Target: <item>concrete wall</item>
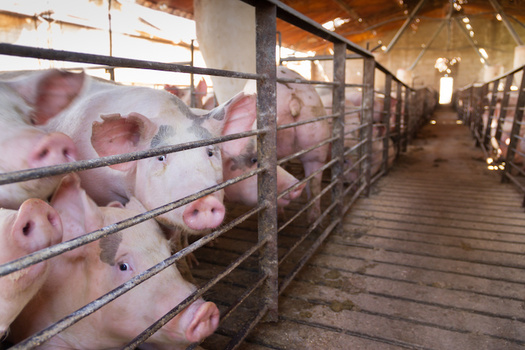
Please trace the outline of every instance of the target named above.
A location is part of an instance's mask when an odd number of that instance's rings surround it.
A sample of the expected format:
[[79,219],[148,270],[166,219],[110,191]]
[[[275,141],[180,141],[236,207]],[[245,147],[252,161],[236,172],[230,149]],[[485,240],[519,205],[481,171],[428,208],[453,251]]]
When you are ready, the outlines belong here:
[[[484,64],[480,62],[480,57],[456,23],[452,23],[443,27],[440,33],[421,58],[413,70],[408,71],[406,83],[414,87],[430,86],[439,91],[439,80],[442,75],[434,67],[437,58],[444,57],[451,59],[455,57],[460,57],[461,61],[449,76],[454,77],[454,89],[476,82],[482,82],[486,78],[494,79],[494,76],[513,69],[514,50],[517,45],[502,22],[484,17],[474,17],[469,20],[474,32],[473,40],[477,42],[478,47],[482,47],[487,51],[489,66],[487,70]],[[407,69],[412,66],[418,56],[438,28],[441,22],[436,20],[421,20],[414,31],[414,27],[406,30],[392,50],[387,55],[380,51],[375,55],[378,61],[395,74],[398,69]],[[396,32],[392,32],[380,39],[386,46],[390,43]],[[525,40],[525,29],[514,22],[514,27],[522,39]],[[369,47],[374,47],[377,42],[371,42]],[[415,42],[420,48],[413,49]],[[365,46],[366,42],[359,45]]]

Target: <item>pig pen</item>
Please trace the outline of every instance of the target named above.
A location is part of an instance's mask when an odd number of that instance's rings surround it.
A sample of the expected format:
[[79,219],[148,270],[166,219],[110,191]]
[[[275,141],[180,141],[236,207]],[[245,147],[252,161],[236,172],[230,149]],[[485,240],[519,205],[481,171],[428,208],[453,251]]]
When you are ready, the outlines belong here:
[[[345,221],[359,197],[368,197],[374,190],[373,185],[392,168],[389,158],[389,148],[395,148],[395,157],[405,152],[420,126],[424,125],[434,110],[435,95],[427,90],[414,91],[375,61],[371,53],[347,41],[278,2],[260,1],[254,3],[258,23],[257,62],[258,70],[256,74],[202,68],[182,65],[20,46],[0,43],[0,54],[9,56],[104,65],[111,69],[117,67],[157,70],[187,74],[215,75],[255,80],[259,83],[257,101],[259,106],[258,129],[225,138],[216,138],[190,144],[172,145],[138,154],[121,155],[75,162],[46,169],[24,170],[20,172],[1,174],[0,180],[2,184],[100,167],[146,157],[152,157],[253,135],[258,137],[258,167],[253,171],[166,205],[170,208],[176,208],[250,176],[258,176],[259,205],[254,208],[228,204],[228,214],[223,224],[203,237],[190,237],[190,245],[174,254],[164,262],[136,276],[133,281],[110,291],[99,299],[77,310],[40,333],[16,345],[7,341],[1,345],[15,349],[32,349],[44,343],[160,271],[165,265],[180,264],[182,272],[186,272],[183,262],[192,252],[200,263],[189,271],[199,288],[182,303],[129,342],[124,348],[137,348],[192,301],[202,296],[216,303],[220,310],[221,322],[216,333],[202,344],[206,347],[237,348],[256,325],[263,321],[279,321],[279,296],[295,285],[298,274],[328,237],[345,235]],[[283,159],[276,160],[276,130],[298,127],[301,123],[277,126],[275,120],[266,116],[276,114],[275,43],[277,18],[294,24],[301,30],[334,42],[333,77],[331,81],[309,81],[280,79],[280,83],[319,85],[332,89],[332,114],[321,116],[305,123],[329,123],[333,134],[320,145],[332,144],[330,158],[318,172],[324,172],[321,190],[316,197],[307,199],[305,194],[284,208],[282,214],[277,210],[276,197],[286,196],[293,188],[278,194],[276,188],[276,166],[280,165],[302,181],[297,185],[308,183],[315,174],[305,178],[302,168],[296,157],[317,148],[319,144]],[[136,224],[135,220],[126,220],[100,230],[89,232],[73,241],[62,243],[0,266],[0,276],[6,276],[19,270],[117,232],[126,226]],[[345,81],[346,60],[361,62],[360,81]],[[359,105],[345,106],[346,89],[360,92],[362,99]],[[309,223],[307,212],[317,199],[321,202],[322,213]],[[374,101],[379,98],[381,102],[380,120],[374,120]],[[159,209],[145,213],[139,220],[149,219],[159,214]],[[333,307],[343,310],[352,306],[344,300]],[[373,133],[373,126],[380,127],[386,132],[380,136]],[[373,150],[373,142],[381,148]],[[345,139],[350,139],[351,145],[345,144]],[[337,277],[335,271],[330,276]]]

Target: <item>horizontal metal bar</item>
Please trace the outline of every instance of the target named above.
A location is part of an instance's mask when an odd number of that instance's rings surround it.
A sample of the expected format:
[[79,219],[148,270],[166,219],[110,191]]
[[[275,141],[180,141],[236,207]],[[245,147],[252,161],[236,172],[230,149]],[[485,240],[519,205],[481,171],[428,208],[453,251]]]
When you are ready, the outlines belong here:
[[60,61],[67,61],[91,64],[108,65],[124,68],[137,68],[182,73],[191,73],[203,75],[225,76],[235,78],[250,79],[254,79],[258,80],[264,78],[259,74],[245,73],[225,70],[195,67],[177,64],[169,63],[146,61],[134,59],[83,53],[68,51],[39,48],[10,44],[0,43],[0,54],[14,56],[27,57]]
[[[334,220],[331,223],[317,239],[310,247],[305,253],[299,262],[289,274],[283,278],[279,286],[279,295],[283,292],[299,272],[303,268],[306,263],[313,255],[326,238],[333,230],[342,220],[342,218]],[[335,202],[331,204],[332,209],[335,205]]]
[[251,131],[203,140],[184,143],[176,145],[166,146],[143,151],[140,151],[117,155],[109,156],[93,159],[76,161],[74,162],[45,167],[17,171],[0,174],[0,185],[16,182],[32,180],[44,177],[58,175],[101,167],[153,157],[196,148],[211,145],[236,139],[266,133],[266,130],[261,129],[259,130]]
[[263,239],[249,249],[233,262],[223,271],[210,280],[203,286],[193,293],[177,306],[168,313],[158,320],[151,326],[140,334],[123,348],[123,350],[134,349],[141,344],[184,309],[232,271],[248,258],[251,256],[258,250],[267,243],[269,236],[265,239]]
[[104,237],[158,216],[189,203],[199,198],[203,197],[223,188],[257,174],[263,172],[265,168],[257,168],[238,177],[224,182],[162,206],[116,223],[91,232],[71,240],[57,244],[53,246],[42,249],[20,258],[0,265],[0,277],[4,276],[60,254],[74,249]]

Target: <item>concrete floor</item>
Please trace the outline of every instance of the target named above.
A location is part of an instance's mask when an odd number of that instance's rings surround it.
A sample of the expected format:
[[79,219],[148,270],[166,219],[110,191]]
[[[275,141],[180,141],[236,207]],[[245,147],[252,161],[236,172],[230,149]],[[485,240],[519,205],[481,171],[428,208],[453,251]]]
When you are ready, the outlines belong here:
[[[523,197],[511,184],[500,184],[498,173],[489,171],[467,127],[456,123],[456,116],[452,110],[442,109],[435,113],[437,124],[424,127],[387,176],[380,179],[369,197],[359,199],[346,216],[342,234],[331,234],[305,268],[284,292],[279,301],[279,323],[260,323],[239,347],[244,350],[285,349],[523,349],[525,345],[525,214],[520,205]],[[228,330],[209,338],[202,346],[211,349],[222,349],[228,337]],[[200,255],[210,257],[213,249],[239,247],[232,241],[221,238],[217,246]],[[202,271],[213,270],[205,258],[196,275],[205,278]],[[228,298],[222,294],[215,299]]]

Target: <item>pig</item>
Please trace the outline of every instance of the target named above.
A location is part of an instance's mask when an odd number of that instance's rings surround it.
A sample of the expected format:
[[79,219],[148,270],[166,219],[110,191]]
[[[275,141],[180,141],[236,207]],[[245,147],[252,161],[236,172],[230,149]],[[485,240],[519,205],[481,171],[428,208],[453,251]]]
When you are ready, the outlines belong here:
[[[58,213],[47,203],[39,199],[33,198],[24,201],[18,210],[0,209],[0,265],[9,262],[39,250],[58,243],[62,238],[62,223]],[[48,274],[49,268],[49,261],[44,261],[7,275],[0,278],[0,339],[6,333],[10,324],[37,292],[43,284]]]
[[[312,86],[298,83],[277,83],[277,125],[283,125],[315,118],[326,115],[324,107],[318,94]],[[324,120],[319,122],[311,123],[291,128],[282,129],[277,132],[277,157],[282,158],[313,146],[331,137],[331,128],[328,121]],[[299,156],[306,178],[314,173],[327,162],[330,149],[329,145],[324,145]],[[306,187],[307,197],[312,198],[318,195],[321,191],[322,171],[311,179]],[[299,73],[280,65],[277,69],[277,78],[296,79],[305,80]],[[321,215],[320,198],[310,206],[306,217],[311,224]],[[251,81],[246,84],[244,92],[248,93],[254,90],[253,82]]]
[[[223,177],[225,181],[232,179],[245,173],[256,169],[258,163],[256,137],[245,138],[229,141],[220,144],[222,156],[223,170]],[[225,200],[231,203],[235,203],[253,207],[258,204],[257,179],[256,175],[249,178],[226,187],[224,190]],[[255,97],[249,101],[246,106],[250,111],[243,120],[240,118],[236,120],[236,130],[231,130],[240,133],[256,129],[256,104]],[[300,181],[280,166],[277,166],[277,190],[278,194],[297,184]],[[281,209],[288,205],[291,201],[299,197],[306,185],[301,184],[285,195],[278,199],[277,204],[278,208]],[[209,111],[193,107],[192,112],[205,116]]]
[[[54,116],[67,107],[69,101],[65,100],[56,103],[46,98],[44,94],[37,93],[36,82],[22,84],[18,82],[0,81],[0,134],[0,172],[4,173],[61,164],[76,160],[76,148],[71,138],[60,132],[44,132],[33,125],[34,119],[43,114]],[[54,191],[62,176],[56,176],[9,184],[0,186],[0,207],[17,210],[24,200],[31,198],[47,199]]]
[[[13,324],[9,338],[14,344],[46,327],[95,299],[112,290],[143,271],[171,256],[170,245],[154,219],[142,223],[50,259],[51,268],[45,283],[35,297],[20,314]],[[178,270],[172,265],[97,311],[53,337],[42,345],[42,349],[104,349],[121,347],[128,343],[157,319],[164,315],[195,291],[195,286],[182,279]],[[124,208],[118,201],[104,207],[98,207],[80,186],[79,178],[73,174],[66,176],[51,200],[51,205],[58,211],[64,226],[64,242],[89,232],[139,214],[145,209],[137,199],[131,197]],[[198,299],[145,341],[153,348],[183,349],[192,342],[196,342],[213,333],[218,326],[219,312],[215,304]]]
[[[35,123],[45,130],[65,133],[76,141],[79,159],[89,159],[151,149],[158,147],[206,139],[228,134],[233,125],[232,121],[244,115],[246,101],[251,97],[240,93],[222,105],[215,108],[204,117],[194,115],[180,99],[166,91],[134,86],[127,86],[91,77],[83,73],[78,74],[62,72],[70,80],[79,81],[73,86],[81,86],[75,97],[65,110],[54,117],[40,116]],[[221,155],[218,146],[213,145],[174,153],[80,172],[82,185],[90,196],[101,206],[116,200],[124,204],[132,197],[136,197],[149,210],[215,185],[222,181]],[[224,217],[223,192],[219,191],[157,217],[158,221],[167,227],[178,228],[197,235],[221,225]],[[55,89],[54,98],[61,100],[64,90]],[[54,74],[39,75],[40,79],[54,79]],[[48,86],[59,85],[50,80]]]

